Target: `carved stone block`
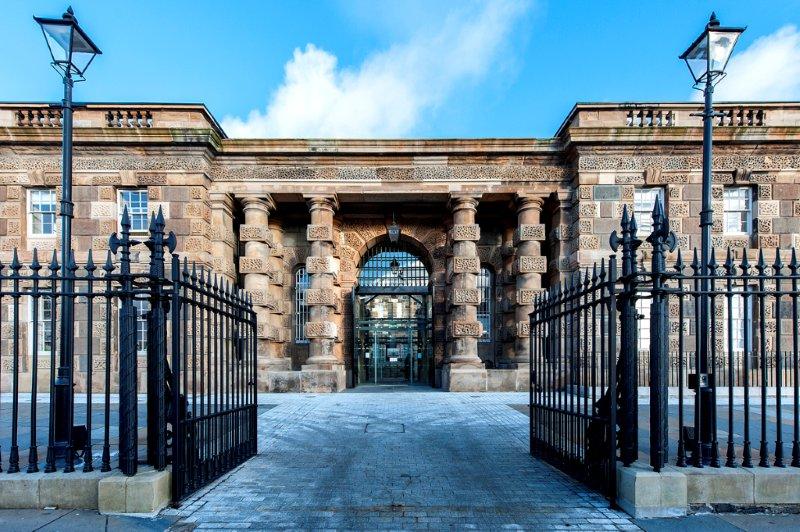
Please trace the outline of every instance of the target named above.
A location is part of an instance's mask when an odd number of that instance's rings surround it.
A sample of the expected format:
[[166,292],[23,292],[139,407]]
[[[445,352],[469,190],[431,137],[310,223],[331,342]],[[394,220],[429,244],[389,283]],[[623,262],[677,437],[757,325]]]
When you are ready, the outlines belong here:
[[541,291],[541,289],[521,289],[516,291],[516,303],[519,305],[531,305],[536,297]]
[[453,241],[476,241],[480,240],[480,227],[476,224],[457,224],[453,226],[452,233],[452,237]]
[[6,191],[6,200],[17,200],[22,199],[22,187],[17,185],[13,185],[11,186],[7,186]]
[[90,209],[90,216],[92,219],[105,218],[115,218],[117,210],[115,202],[91,202]]
[[516,336],[522,338],[526,338],[530,336],[530,321],[519,321],[516,325]]
[[529,273],[545,273],[547,270],[547,258],[543,256],[519,256],[516,262],[516,273],[520,274]]
[[265,226],[241,224],[239,230],[241,241],[257,241],[271,244],[273,240],[273,236],[270,230]]
[[337,299],[335,290],[328,288],[310,288],[306,290],[306,305],[317,305],[336,306]]
[[239,267],[240,273],[267,273],[269,270],[268,262],[266,258],[258,257],[239,257]]
[[780,243],[779,235],[773,234],[765,234],[763,235],[759,235],[758,240],[760,249],[761,248],[773,249],[778,247]]
[[305,329],[306,337],[310,339],[317,338],[335,339],[338,335],[337,325],[333,322],[327,321],[320,321],[318,322],[307,322]]
[[579,216],[584,217],[589,217],[591,218],[599,216],[599,207],[597,202],[591,201],[581,201],[579,205]]
[[459,288],[452,288],[450,294],[450,304],[455,306],[464,305],[479,305],[481,300],[481,292],[479,289]]
[[690,213],[689,203],[685,201],[670,201],[668,207],[668,217],[688,217]]
[[137,181],[140,186],[159,185],[167,185],[167,173],[139,173],[137,176]]
[[333,257],[327,257],[311,256],[306,259],[307,274],[330,274],[335,275],[339,272],[340,260]]
[[521,224],[516,230],[514,236],[514,242],[517,246],[520,242],[527,241],[541,241],[545,240],[545,228],[544,224]]
[[463,257],[457,256],[453,257],[452,266],[453,273],[480,273],[480,257]]
[[757,202],[758,212],[758,217],[775,217],[779,216],[780,210],[780,202],[776,200],[766,200]]
[[481,322],[457,321],[451,322],[450,333],[451,337],[457,338],[460,337],[470,337],[479,338],[483,331]]
[[333,242],[334,240],[333,229],[331,225],[309,224],[307,227],[306,237],[309,242],[320,241]]
[[[724,239],[724,246],[714,246],[722,250],[725,246],[729,246],[732,248],[748,248],[750,245],[750,237],[745,235],[746,236],[726,236]],[[770,235],[773,236],[778,236],[776,235]]]

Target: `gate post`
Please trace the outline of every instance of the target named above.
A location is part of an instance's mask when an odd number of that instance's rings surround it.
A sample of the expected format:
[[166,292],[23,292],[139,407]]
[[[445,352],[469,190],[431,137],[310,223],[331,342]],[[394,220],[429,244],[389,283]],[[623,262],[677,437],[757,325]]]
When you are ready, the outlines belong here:
[[150,310],[148,316],[147,345],[147,462],[161,472],[167,465],[166,446],[166,397],[167,389],[166,379],[167,369],[166,328],[166,317],[170,303],[164,291],[165,268],[164,247],[168,248],[170,252],[174,251],[176,244],[176,236],[171,231],[166,240],[164,235],[165,221],[161,207],[156,215],[152,215],[149,228],[150,238],[144,243],[150,249],[150,258],[148,283],[150,291]]
[[130,239],[131,222],[126,205],[121,220],[121,237],[114,233],[109,240],[110,251],[115,254],[120,250],[120,299],[121,303],[119,336],[119,469],[127,476],[134,476],[137,471],[138,446],[137,401],[137,364],[136,341],[136,311],[134,305],[133,277],[130,266],[130,247],[141,242]]
[[[622,274],[623,290],[617,298],[621,324],[619,368],[618,374],[619,386],[618,420],[620,428],[620,456],[625,466],[628,466],[636,460],[638,455],[638,401],[637,378],[637,337],[635,300],[637,280],[636,252],[642,241],[636,237],[637,228],[634,215],[629,217],[627,204],[624,208],[621,223],[622,237],[614,230],[609,241],[611,247],[615,252],[622,246]],[[613,283],[615,279],[608,279]]]
[[667,297],[663,291],[666,267],[665,251],[674,251],[677,243],[675,234],[670,229],[660,199],[656,199],[653,214],[653,231],[647,239],[653,246],[652,264],[653,296],[651,305],[650,366],[650,462],[655,472],[659,472],[668,461],[668,427],[667,423],[668,397],[667,379],[668,341],[669,330],[668,325]]

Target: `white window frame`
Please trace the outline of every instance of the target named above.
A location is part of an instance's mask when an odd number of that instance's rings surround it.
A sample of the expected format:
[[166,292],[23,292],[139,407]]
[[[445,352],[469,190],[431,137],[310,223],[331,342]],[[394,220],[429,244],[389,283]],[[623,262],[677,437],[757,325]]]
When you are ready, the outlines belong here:
[[[748,296],[746,299],[740,290],[732,296],[732,315],[733,323],[731,328],[733,329],[733,352],[737,354],[752,353],[754,342],[753,296]],[[729,332],[728,313],[729,298],[724,296],[723,321],[723,348],[724,352],[728,353],[728,336]],[[747,338],[749,345],[745,344],[745,330],[749,330],[749,334]],[[752,288],[747,288],[748,292]]]
[[294,314],[293,318],[294,326],[294,340],[295,344],[308,344],[309,341],[305,333],[305,329],[309,318],[309,309],[306,300],[306,292],[309,287],[310,281],[305,264],[296,269],[294,277]]
[[[149,202],[148,192],[146,188],[126,188],[118,190],[117,199],[118,197],[117,205],[118,211],[117,220],[118,230],[121,231],[121,221],[125,205],[129,204],[128,212],[131,219],[131,234],[144,234],[148,232],[149,226],[150,207]],[[130,204],[130,201],[126,202],[124,198],[125,194],[134,193],[143,193],[146,201],[143,213],[140,209],[133,213],[133,208]],[[144,215],[144,228],[137,228],[134,224],[134,216],[141,216]]]
[[[745,235],[750,236],[753,232],[753,223],[754,197],[752,188],[745,186],[738,186],[734,187],[725,187],[723,190],[723,233],[727,235]],[[746,230],[728,231],[728,214],[738,213],[746,212],[747,214],[745,218]],[[746,201],[748,205],[746,209],[737,208],[733,209],[729,208],[730,203],[728,203],[734,201]],[[729,198],[728,195],[733,192],[744,193],[745,198]]]
[[[28,223],[27,232],[29,237],[38,238],[42,238],[55,237],[57,233],[57,202],[55,188],[32,188],[27,190],[27,219]],[[33,197],[35,193],[48,192],[52,194],[52,198],[53,212],[38,211],[34,213],[33,208]],[[34,214],[51,214],[53,217],[51,233],[37,232],[34,231]]]
[[147,356],[148,339],[147,335],[148,327],[148,321],[144,314],[150,310],[150,302],[143,300],[134,300],[133,303],[137,311],[136,324],[136,348],[137,356]]
[[[665,191],[664,187],[659,186],[657,187],[638,187],[634,189],[634,203],[633,212],[637,222],[638,234],[641,238],[645,238],[651,234],[653,229],[652,213],[655,205],[655,201],[660,199],[666,213],[665,195]],[[654,197],[652,197],[655,191]]]
[[477,320],[483,324],[483,331],[478,341],[480,343],[491,343],[493,339],[492,331],[493,311],[493,301],[494,273],[491,268],[481,265],[479,274],[477,280],[477,287],[481,294],[481,303],[478,307],[477,312]]

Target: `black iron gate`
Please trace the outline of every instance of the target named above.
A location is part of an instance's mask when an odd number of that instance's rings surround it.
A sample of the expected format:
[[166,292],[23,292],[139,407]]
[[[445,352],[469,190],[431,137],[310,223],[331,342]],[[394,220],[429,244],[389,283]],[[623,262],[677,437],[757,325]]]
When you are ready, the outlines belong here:
[[612,256],[608,265],[558,284],[537,299],[531,318],[530,341],[531,346],[530,429],[531,452],[611,496],[616,492],[616,471],[617,340],[616,321],[616,258]]
[[146,242],[151,251],[148,333],[148,426],[157,430],[148,430],[148,461],[160,470],[172,462],[172,494],[173,504],[240,464],[256,453],[257,392],[256,387],[257,320],[249,295],[218,276],[181,260],[177,254],[172,254],[169,281],[165,275],[163,247],[174,250],[176,238],[171,234],[165,238],[163,217],[160,212],[151,225],[151,238]]

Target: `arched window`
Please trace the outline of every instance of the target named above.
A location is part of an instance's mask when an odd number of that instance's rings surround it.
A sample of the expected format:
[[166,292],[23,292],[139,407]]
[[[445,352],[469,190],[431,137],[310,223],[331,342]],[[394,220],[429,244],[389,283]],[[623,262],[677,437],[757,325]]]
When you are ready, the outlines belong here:
[[295,343],[302,344],[308,343],[308,339],[305,332],[305,327],[309,317],[309,311],[306,302],[306,291],[309,286],[309,280],[306,268],[303,266],[296,270],[295,274],[294,297],[295,308],[294,309],[294,335]]
[[490,343],[492,340],[492,332],[494,288],[493,272],[488,267],[482,266],[477,279],[477,287],[480,291],[481,295],[481,302],[478,308],[477,316],[478,320],[483,326],[483,333],[479,340],[480,343]]

